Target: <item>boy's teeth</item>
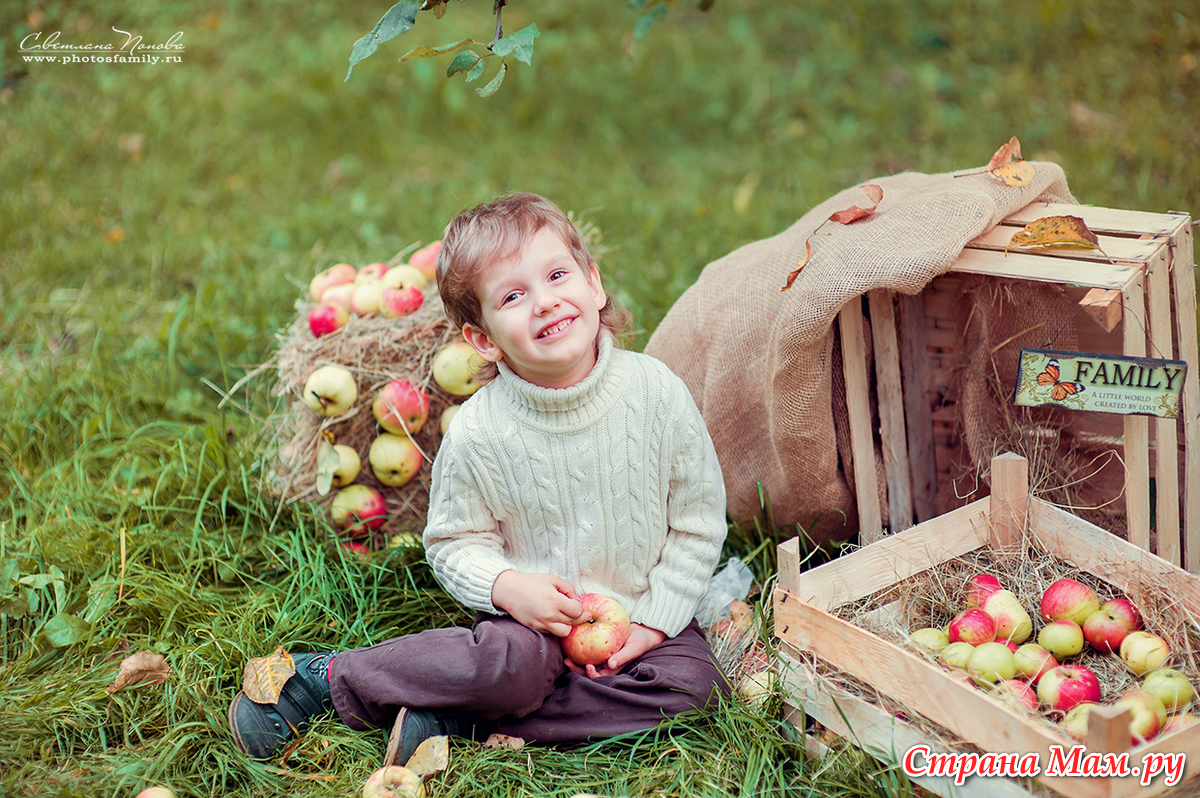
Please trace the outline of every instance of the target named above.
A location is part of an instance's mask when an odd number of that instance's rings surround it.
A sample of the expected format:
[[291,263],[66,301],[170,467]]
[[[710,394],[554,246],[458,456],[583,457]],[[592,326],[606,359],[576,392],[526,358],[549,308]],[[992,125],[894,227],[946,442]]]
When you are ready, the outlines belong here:
[[550,334],[565,328],[569,321],[569,319],[565,319],[552,327],[545,330],[538,337],[543,337]]

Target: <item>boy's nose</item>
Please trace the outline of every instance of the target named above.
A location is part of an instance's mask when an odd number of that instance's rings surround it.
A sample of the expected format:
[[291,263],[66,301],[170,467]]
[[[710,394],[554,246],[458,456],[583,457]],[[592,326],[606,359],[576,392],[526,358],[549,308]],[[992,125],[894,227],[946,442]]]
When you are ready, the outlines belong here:
[[552,292],[543,290],[538,292],[535,298],[535,308],[539,314],[544,313],[554,308],[559,304],[558,297]]

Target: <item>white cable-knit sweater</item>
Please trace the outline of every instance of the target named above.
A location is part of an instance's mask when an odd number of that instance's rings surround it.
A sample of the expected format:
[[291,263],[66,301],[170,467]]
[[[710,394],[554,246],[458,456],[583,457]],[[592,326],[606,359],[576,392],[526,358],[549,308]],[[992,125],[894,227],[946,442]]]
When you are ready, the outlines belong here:
[[499,614],[491,599],[494,580],[504,570],[555,574],[572,583],[580,593],[599,592],[618,598],[633,620],[674,637],[691,621],[708,586],[726,534],[724,483],[713,445],[693,398],[684,383],[662,363],[646,355],[614,348],[610,335],[602,334],[596,366],[582,382],[564,389],[542,388],[520,378],[501,361],[500,375],[461,406],[440,446],[433,468],[429,512],[423,539],[433,571],[448,592],[472,609]]

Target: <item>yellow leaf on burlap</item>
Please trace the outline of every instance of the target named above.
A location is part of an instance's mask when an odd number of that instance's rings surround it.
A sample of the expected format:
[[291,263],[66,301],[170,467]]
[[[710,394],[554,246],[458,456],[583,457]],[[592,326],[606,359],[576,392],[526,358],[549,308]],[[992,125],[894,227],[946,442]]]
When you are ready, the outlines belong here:
[[1004,145],[998,149],[989,162],[985,171],[1001,184],[1011,187],[1023,187],[1032,183],[1034,176],[1034,169],[1032,165],[1022,159],[1019,140],[1014,136]]
[[1010,248],[1065,247],[1100,250],[1099,239],[1087,226],[1083,219],[1075,216],[1062,215],[1045,217],[1032,222],[1013,234],[1006,251]]
[[280,646],[269,656],[249,659],[245,669],[242,689],[253,702],[265,704],[274,704],[278,701],[285,683],[296,671],[292,657]]
[[785,285],[779,290],[783,291],[791,288],[812,255],[811,243],[811,239],[805,241],[806,253],[799,261],[796,269],[789,273]]

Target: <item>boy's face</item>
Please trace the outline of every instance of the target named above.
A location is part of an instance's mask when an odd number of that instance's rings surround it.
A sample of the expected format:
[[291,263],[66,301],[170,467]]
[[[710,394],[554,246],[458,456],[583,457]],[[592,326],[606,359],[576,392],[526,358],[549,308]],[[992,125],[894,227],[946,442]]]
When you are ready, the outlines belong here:
[[562,388],[578,383],[590,372],[596,361],[595,343],[599,330],[599,312],[607,300],[596,267],[581,267],[574,259],[569,248],[549,226],[543,226],[514,257],[492,264],[480,275],[477,290],[481,305],[483,327],[465,324],[462,333],[483,358],[494,362],[503,358],[514,372],[529,382],[548,388]]

